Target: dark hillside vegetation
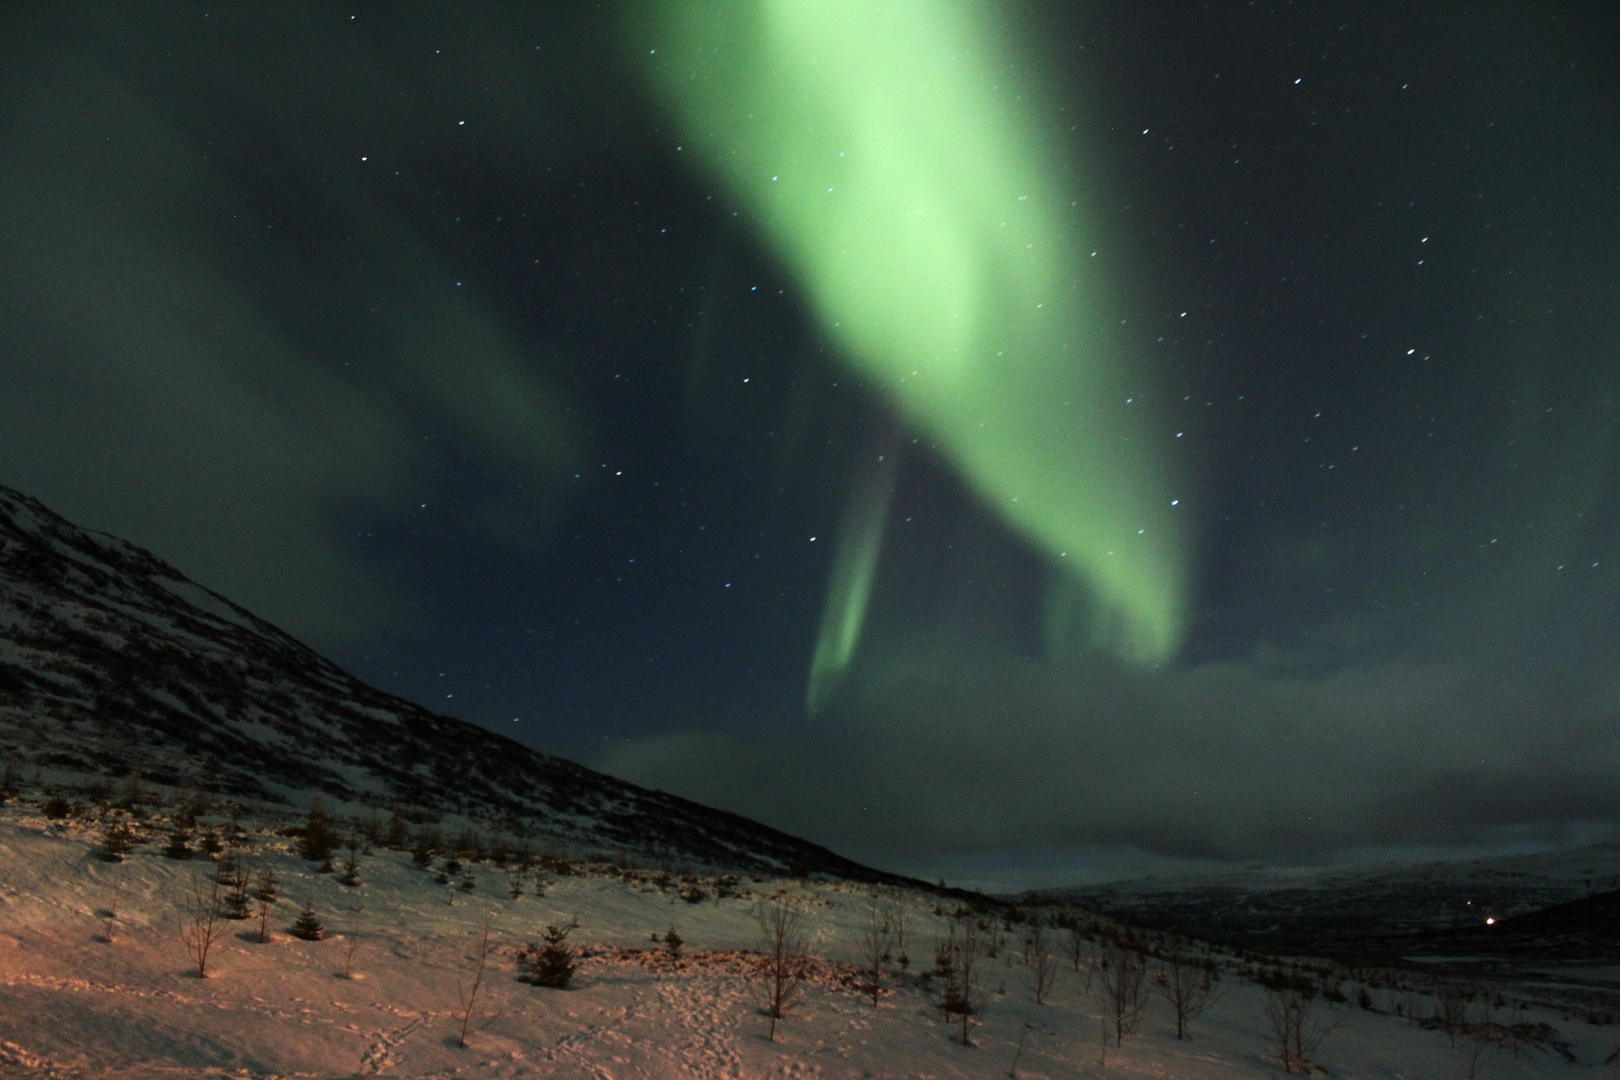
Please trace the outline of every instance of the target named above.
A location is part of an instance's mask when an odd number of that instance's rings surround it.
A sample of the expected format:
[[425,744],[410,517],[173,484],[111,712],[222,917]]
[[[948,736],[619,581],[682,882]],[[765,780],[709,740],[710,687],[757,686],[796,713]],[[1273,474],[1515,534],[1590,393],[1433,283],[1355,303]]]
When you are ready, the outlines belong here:
[[25,495],[0,486],[0,757],[84,774],[87,779],[128,777],[270,803],[301,804],[316,790],[342,802],[383,808],[403,804],[419,820],[458,813],[570,846],[633,851],[662,859],[748,872],[814,874],[874,882],[901,880],[750,820],[626,783],[369,687],[276,627],[192,581],[147,551],[113,537],[78,528]]

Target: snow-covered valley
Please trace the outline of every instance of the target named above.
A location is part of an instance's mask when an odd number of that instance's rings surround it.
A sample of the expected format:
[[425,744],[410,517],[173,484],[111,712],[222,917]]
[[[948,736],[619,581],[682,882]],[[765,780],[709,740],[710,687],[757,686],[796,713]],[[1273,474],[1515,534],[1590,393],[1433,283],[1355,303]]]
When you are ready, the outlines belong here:
[[[257,916],[223,922],[200,979],[186,900],[217,877],[217,856],[175,860],[159,854],[160,817],[148,818],[152,840],[116,863],[97,857],[104,832],[88,815],[51,821],[34,799],[9,801],[0,820],[0,1075],[70,1078],[208,1076],[768,1077],[1247,1077],[1281,1073],[1263,982],[1281,970],[1234,953],[1204,953],[1220,970],[1215,1000],[1178,1041],[1171,1007],[1160,995],[1146,999],[1139,1027],[1118,1046],[1098,971],[1088,993],[1057,928],[1048,935],[1059,975],[1044,1004],[1034,1002],[1034,964],[1021,939],[1030,916],[1056,922],[1066,910],[985,906],[979,920],[996,952],[978,967],[982,1009],[972,1020],[970,1048],[940,1012],[940,979],[924,977],[959,905],[941,896],[823,879],[761,880],[568,861],[541,851],[527,870],[512,853],[447,869],[445,856],[422,868],[408,851],[379,846],[357,854],[357,886],[299,856],[294,830],[242,817],[240,865],[273,870],[278,887],[261,944]],[[1616,1029],[1502,1003],[1486,1021],[1480,1001],[1450,1033],[1431,1018],[1441,1007],[1417,982],[1367,988],[1320,965],[1297,970],[1319,988],[1310,1022],[1327,1033],[1308,1055],[1315,1068],[1343,1077],[1557,1077],[1594,1074],[1620,1041]],[[784,903],[801,918],[810,957],[806,980],[770,1039],[758,909]],[[905,914],[909,970],[902,974],[893,942],[875,1008],[860,964],[861,938],[874,911]],[[524,983],[521,960],[548,924],[571,930],[565,943],[577,967],[567,990]],[[1079,961],[1095,968],[1117,926],[1078,918],[1094,932]],[[299,940],[288,931],[306,905],[325,926],[323,940]],[[1187,946],[1154,935],[1137,941],[1159,955]],[[1539,1035],[1519,1041],[1491,1035],[1546,1024]],[[677,960],[665,940],[672,929],[682,942]],[[222,807],[215,810],[218,835],[230,834]],[[479,971],[487,918],[489,948]]]

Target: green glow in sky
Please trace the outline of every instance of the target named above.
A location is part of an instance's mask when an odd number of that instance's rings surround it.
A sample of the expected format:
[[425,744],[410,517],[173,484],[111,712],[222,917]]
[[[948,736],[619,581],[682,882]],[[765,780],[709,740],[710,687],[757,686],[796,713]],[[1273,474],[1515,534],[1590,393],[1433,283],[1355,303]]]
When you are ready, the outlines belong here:
[[[791,0],[716,5],[670,0],[654,25],[637,29],[656,92],[678,122],[672,140],[693,163],[721,181],[811,297],[818,319],[842,355],[888,395],[910,426],[948,456],[975,491],[1091,595],[1094,621],[1119,653],[1149,663],[1172,655],[1181,633],[1185,573],[1181,533],[1163,453],[1175,436],[1130,397],[1144,397],[1112,335],[1120,323],[1108,295],[1108,277],[1122,262],[1089,238],[1082,211],[1087,201],[1050,151],[1073,137],[1056,108],[1043,112],[1015,84],[995,47],[988,12],[964,3],[813,3]],[[817,656],[847,660],[861,621],[860,611],[828,611]],[[828,606],[865,605],[871,566],[857,588],[833,587]],[[869,531],[869,557],[874,567],[882,530]]]
[[853,659],[860,640],[895,483],[898,459],[892,447],[873,462],[868,462],[851,493],[840,528],[819,635],[813,656],[807,690],[807,708],[812,714],[818,711]]

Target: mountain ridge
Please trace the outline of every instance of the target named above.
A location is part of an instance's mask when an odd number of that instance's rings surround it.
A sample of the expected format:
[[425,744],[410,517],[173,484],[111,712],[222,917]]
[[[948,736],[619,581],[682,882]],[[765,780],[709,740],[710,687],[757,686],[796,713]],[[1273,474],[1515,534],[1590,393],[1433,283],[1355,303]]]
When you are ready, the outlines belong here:
[[576,846],[631,851],[743,871],[819,873],[862,882],[921,884],[856,862],[747,818],[630,784],[370,687],[298,640],[132,543],[73,525],[30,496],[0,485],[0,753],[93,778],[139,775],[152,783],[195,786],[224,796],[292,806],[316,790],[340,802],[378,807],[401,803],[422,815],[465,814]]

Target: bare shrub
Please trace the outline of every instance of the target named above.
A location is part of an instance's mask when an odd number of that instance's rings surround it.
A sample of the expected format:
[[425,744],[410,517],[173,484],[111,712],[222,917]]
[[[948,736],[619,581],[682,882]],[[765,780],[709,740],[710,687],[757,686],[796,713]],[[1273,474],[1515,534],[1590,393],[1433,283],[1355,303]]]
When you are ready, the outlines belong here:
[[1500,1051],[1512,1038],[1511,1030],[1497,1022],[1493,1003],[1490,994],[1483,995],[1480,1020],[1476,1023],[1469,1023],[1465,1015],[1460,1042],[1453,1042],[1452,1050],[1464,1075],[1469,1080],[1476,1080],[1487,1058]]
[[1047,997],[1055,986],[1060,969],[1059,961],[1052,949],[1051,935],[1037,917],[1027,928],[1022,942],[1022,958],[1025,965],[1025,980],[1037,1004],[1044,1004]]
[[910,908],[903,895],[899,895],[887,906],[893,940],[895,962],[900,969],[902,980],[911,962],[906,948],[910,929]]
[[1186,1030],[1188,1023],[1199,1016],[1218,999],[1220,991],[1217,971],[1212,961],[1201,962],[1180,947],[1173,947],[1153,972],[1154,990],[1170,1004],[1176,1016],[1176,1038],[1191,1039]]
[[870,995],[874,1009],[878,1005],[884,969],[892,958],[893,938],[894,934],[892,919],[888,910],[874,895],[870,900],[857,936],[857,950],[867,982],[863,989]]
[[1285,1071],[1309,1073],[1314,1063],[1314,1055],[1321,1044],[1344,1018],[1319,1009],[1311,989],[1290,985],[1268,988],[1263,1007],[1271,1042],[1279,1063]]
[[1116,1046],[1122,1045],[1123,1038],[1137,1031],[1148,1001],[1146,986],[1146,957],[1142,952],[1116,941],[1105,943],[1092,983],[1093,995],[1101,1004],[1106,1020],[1113,1026]]
[[128,872],[128,865],[120,867],[114,890],[113,898],[105,912],[106,918],[103,940],[110,945],[114,939],[114,928],[118,915],[118,909]]
[[221,898],[221,887],[217,879],[211,879],[205,884],[201,878],[194,875],[185,898],[185,912],[181,927],[181,936],[198,970],[198,978],[206,978],[208,959],[212,947],[227,930],[220,910]]
[[1007,1075],[1013,1080],[1018,1080],[1017,1066],[1023,1055],[1030,1035],[1034,1028],[1032,1024],[1026,1021],[1022,1025],[1018,1045]]
[[760,935],[762,1007],[771,1020],[768,1040],[773,1041],[778,1020],[785,1018],[806,977],[808,944],[802,916],[796,907],[782,897],[759,901],[755,910]]
[[949,928],[947,938],[936,948],[936,973],[941,977],[941,995],[940,1008],[948,1022],[960,1021],[963,1046],[972,1047],[971,1030],[972,1017],[982,1013],[984,1004],[983,977],[984,961],[989,958],[992,941],[973,913],[965,911],[955,918]]
[[1062,941],[1064,955],[1079,978],[1083,992],[1090,993],[1092,989],[1092,980],[1097,960],[1091,937],[1078,921],[1071,917],[1064,920],[1061,924],[1063,934]]
[[1454,1051],[1467,1023],[1469,1005],[1474,996],[1472,989],[1459,983],[1446,982],[1438,985],[1435,991],[1436,1002],[1434,1020],[1447,1036],[1449,1046]]
[[270,909],[277,899],[277,886],[273,869],[266,864],[258,873],[258,884],[252,891],[257,904],[257,915],[258,927],[257,938],[260,944],[268,942],[268,917]]
[[476,960],[476,970],[469,990],[459,978],[457,984],[461,1010],[461,1024],[458,1040],[459,1047],[466,1048],[468,1031],[476,1018],[484,1021],[484,1026],[493,1021],[493,1016],[486,1017],[480,1012],[478,1004],[490,946],[491,928],[491,913],[485,912]]

